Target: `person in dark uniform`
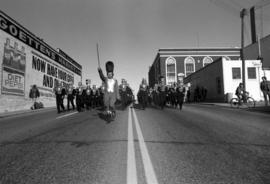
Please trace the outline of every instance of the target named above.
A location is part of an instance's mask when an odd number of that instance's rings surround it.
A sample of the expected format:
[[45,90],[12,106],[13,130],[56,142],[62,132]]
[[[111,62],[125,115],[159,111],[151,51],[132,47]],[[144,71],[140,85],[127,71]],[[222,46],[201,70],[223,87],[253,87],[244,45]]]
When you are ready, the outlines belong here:
[[92,90],[92,108],[97,108],[99,103],[98,104],[99,98],[99,91],[96,86],[97,85],[93,85]]
[[176,101],[177,103],[176,98],[176,85],[175,84],[171,86],[169,90],[169,96],[171,107],[176,108],[177,104]]
[[146,81],[147,80],[143,78],[142,82],[141,84],[137,95],[138,101],[140,105],[140,106],[143,110],[145,109],[147,105],[148,93],[148,89]]
[[60,83],[56,88],[55,90],[56,100],[57,109],[58,113],[61,113],[61,108],[63,112],[64,110],[65,112],[65,108],[63,102],[64,99],[66,94],[65,87],[64,89]]
[[81,81],[80,83],[79,81],[78,86],[76,90],[76,104],[78,112],[79,112],[83,111],[84,107],[84,103],[85,89],[84,91]]
[[148,100],[147,104],[150,106],[152,106],[153,100],[153,88],[150,87],[148,91]]
[[87,86],[85,92],[85,101],[84,102],[87,110],[91,110],[92,106],[92,90],[90,86]]
[[155,84],[154,87],[152,94],[154,106],[156,107],[159,106],[159,95],[158,84]]
[[127,87],[125,79],[123,79],[122,78],[121,83],[119,86],[119,92],[121,100],[121,106],[123,110],[126,108],[128,101]]
[[184,102],[185,92],[185,88],[182,81],[178,81],[178,85],[176,89],[176,91],[177,105],[175,106],[179,105],[179,109],[182,110],[183,102]]
[[162,110],[165,106],[166,104],[166,93],[165,78],[162,76],[160,76],[159,79],[159,85],[158,89],[159,93],[159,105]]
[[70,84],[68,89],[67,92],[67,109],[70,110],[70,103],[72,106],[73,110],[75,109],[74,100],[74,99],[76,95],[76,91],[73,86],[74,85]]

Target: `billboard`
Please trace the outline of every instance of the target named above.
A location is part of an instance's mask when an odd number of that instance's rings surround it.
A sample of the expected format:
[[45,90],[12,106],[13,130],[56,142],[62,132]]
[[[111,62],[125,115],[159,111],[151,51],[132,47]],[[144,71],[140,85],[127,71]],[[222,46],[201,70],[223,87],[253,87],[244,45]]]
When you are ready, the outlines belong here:
[[26,55],[24,47],[23,47],[19,50],[17,41],[15,43],[13,48],[10,44],[10,41],[7,37],[5,45],[4,46],[4,50],[2,68],[2,94],[8,94],[24,96],[25,82],[25,77],[26,59]]

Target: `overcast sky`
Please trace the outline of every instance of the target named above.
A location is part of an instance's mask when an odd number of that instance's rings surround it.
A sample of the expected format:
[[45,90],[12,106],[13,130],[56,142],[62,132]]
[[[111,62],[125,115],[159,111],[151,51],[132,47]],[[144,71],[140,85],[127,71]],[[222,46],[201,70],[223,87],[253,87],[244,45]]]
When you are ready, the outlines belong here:
[[[240,30],[241,24],[239,13],[242,8],[249,8],[261,0],[0,0],[0,9],[50,45],[54,48],[60,48],[83,66],[83,83],[88,78],[92,79],[92,84],[101,85],[97,70],[98,64],[97,65],[96,43],[99,43],[101,64],[105,74],[105,62],[111,59],[115,64],[115,77],[120,82],[122,77],[127,79],[131,86],[136,92],[143,77],[148,78],[148,73],[149,67],[153,62],[159,48],[186,48],[209,47],[240,47]],[[263,12],[263,19],[258,15],[258,32],[265,35],[270,33],[269,21],[270,21],[269,5],[257,10],[258,14]],[[245,23],[246,43],[250,44],[249,25],[248,20]],[[263,25],[263,31],[259,28]],[[249,20],[249,16],[245,19]]]

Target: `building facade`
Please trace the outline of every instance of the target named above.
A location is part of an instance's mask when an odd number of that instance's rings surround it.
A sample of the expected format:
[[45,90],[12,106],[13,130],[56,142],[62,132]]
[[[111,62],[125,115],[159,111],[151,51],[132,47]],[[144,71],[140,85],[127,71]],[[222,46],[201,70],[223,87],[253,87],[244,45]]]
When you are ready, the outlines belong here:
[[[224,58],[220,58],[212,63],[190,75],[185,78],[184,81],[185,84],[190,84],[191,100],[193,101],[197,95],[196,89],[207,89],[206,101],[213,102],[229,102],[228,96],[232,97],[236,97],[235,94],[236,89],[242,81],[242,60],[227,60]],[[245,69],[246,89],[251,97],[253,97],[257,102],[264,99],[260,89],[260,84],[262,76],[266,76],[269,80],[270,74],[269,70],[263,70],[262,65],[260,60],[245,60]]]
[[240,48],[198,48],[194,49],[190,48],[191,49],[159,49],[157,54],[152,65],[149,69],[148,76],[149,84],[152,88],[158,81],[159,76],[164,76],[167,85],[174,84],[177,80],[177,75],[180,73],[186,77],[211,63],[217,59],[223,57],[228,60],[236,60],[240,59]]
[[[66,86],[69,84],[73,84],[77,85],[82,79],[82,66],[60,49],[56,50],[14,20],[4,13],[0,11],[0,79],[1,83],[0,94],[1,101],[7,103],[12,104],[12,101],[17,101],[28,98],[31,86],[35,84],[39,89],[41,97],[54,98],[54,87],[58,85]],[[6,104],[0,104],[1,107]]]

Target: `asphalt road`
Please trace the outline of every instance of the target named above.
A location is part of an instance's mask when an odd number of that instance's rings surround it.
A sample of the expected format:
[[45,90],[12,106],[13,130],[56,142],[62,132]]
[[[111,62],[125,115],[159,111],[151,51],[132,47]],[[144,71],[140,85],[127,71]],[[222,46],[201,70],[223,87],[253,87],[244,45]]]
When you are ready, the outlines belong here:
[[0,119],[0,184],[12,183],[43,184],[53,183],[60,184],[123,184],[127,183],[150,184],[195,184],[217,184],[221,183],[236,184],[270,184],[270,114],[248,111],[244,109],[233,109],[222,107],[203,105],[185,105],[182,111],[175,109],[166,108],[162,110],[151,108],[144,110],[129,108],[123,111],[118,111],[115,121],[108,123],[101,118],[98,111],[94,110],[80,113],[74,111],[58,114],[52,109],[29,114],[23,114]]

